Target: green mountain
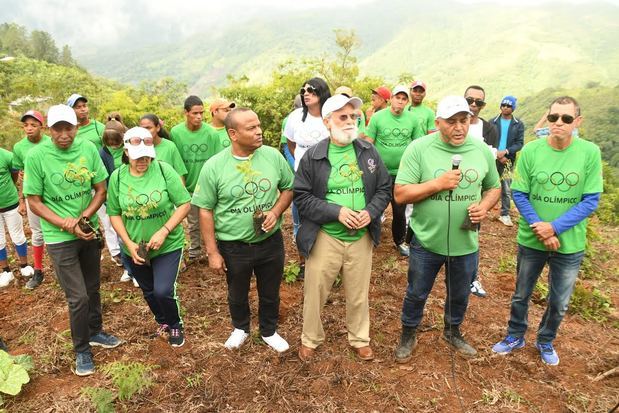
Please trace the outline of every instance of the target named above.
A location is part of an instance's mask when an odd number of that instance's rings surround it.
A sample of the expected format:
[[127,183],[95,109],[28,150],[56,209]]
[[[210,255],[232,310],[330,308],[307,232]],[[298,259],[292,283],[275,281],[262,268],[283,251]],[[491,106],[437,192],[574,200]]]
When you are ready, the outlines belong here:
[[382,76],[394,83],[405,72],[428,81],[430,98],[436,99],[447,93],[461,93],[467,85],[474,83],[486,86],[491,102],[498,101],[503,94],[526,96],[548,87],[581,87],[592,81],[605,85],[615,86],[619,80],[619,48],[615,47],[619,34],[619,7],[605,3],[571,4],[548,3],[538,6],[518,6],[516,2],[505,5],[483,3],[473,6],[460,3],[394,0],[389,2],[378,2],[336,10],[329,8],[293,13],[280,12],[265,18],[258,18],[214,35],[206,30],[178,44],[158,45],[148,48],[132,49],[129,45],[122,50],[100,50],[88,55],[79,55],[79,62],[93,72],[119,81],[132,83],[169,76],[188,84],[192,92],[208,96],[213,87],[225,85],[226,75],[247,75],[253,83],[265,81],[279,62],[291,58],[296,60],[309,59],[334,51],[333,28],[354,28],[362,44],[356,52],[362,74]]

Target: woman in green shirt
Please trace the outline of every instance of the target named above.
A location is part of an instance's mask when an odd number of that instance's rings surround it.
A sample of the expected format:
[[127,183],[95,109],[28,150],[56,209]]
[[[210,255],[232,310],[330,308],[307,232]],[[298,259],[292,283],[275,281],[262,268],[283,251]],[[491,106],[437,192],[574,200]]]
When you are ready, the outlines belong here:
[[138,125],[149,131],[153,139],[157,160],[170,164],[181,177],[183,183],[188,172],[178,149],[174,143],[170,139],[170,135],[164,128],[160,119],[154,114],[150,113],[142,116]]
[[178,174],[169,164],[155,160],[156,156],[153,139],[149,131],[141,127],[136,127],[127,131],[124,136],[125,155],[123,159],[124,164],[113,172],[108,184],[108,211],[114,228],[123,241],[122,252],[129,260],[132,275],[137,280],[147,302],[159,325],[158,334],[169,332],[168,342],[175,348],[184,345],[183,325],[179,311],[180,307],[176,291],[176,282],[185,238],[181,222],[189,212],[191,199]]

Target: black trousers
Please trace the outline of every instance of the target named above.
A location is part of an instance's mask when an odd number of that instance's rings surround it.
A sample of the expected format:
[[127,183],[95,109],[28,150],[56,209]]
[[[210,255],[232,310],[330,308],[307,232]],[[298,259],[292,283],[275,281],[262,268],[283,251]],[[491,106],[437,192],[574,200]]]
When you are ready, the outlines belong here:
[[391,176],[392,183],[391,186],[391,190],[392,196],[391,200],[392,216],[392,230],[393,240],[396,246],[401,244],[405,242],[406,234],[406,219],[405,214],[406,208],[406,204],[400,204],[396,202],[394,196],[395,176]]
[[75,352],[82,352],[90,350],[90,337],[100,332],[102,328],[102,318],[100,292],[100,259],[101,253],[98,240],[87,241],[80,239],[76,240],[46,245],[48,253],[52,261],[59,283],[65,294],[68,305],[72,340]]
[[228,303],[233,326],[246,332],[250,333],[250,309],[248,297],[251,277],[255,273],[259,302],[259,326],[261,335],[267,337],[273,335],[277,329],[279,313],[279,291],[283,273],[284,259],[284,247],[281,231],[278,231],[260,243],[250,244],[237,241],[218,241],[218,247],[227,267]]

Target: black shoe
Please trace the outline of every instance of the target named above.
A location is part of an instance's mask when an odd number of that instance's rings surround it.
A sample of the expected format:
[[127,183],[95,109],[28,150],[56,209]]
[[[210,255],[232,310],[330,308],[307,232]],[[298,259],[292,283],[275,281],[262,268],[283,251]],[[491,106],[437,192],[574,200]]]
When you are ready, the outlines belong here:
[[0,350],[7,352],[8,352],[8,349],[2,339],[0,337]]
[[297,276],[297,280],[304,280],[305,272],[305,265],[304,263],[300,265],[300,269],[298,274]]
[[466,342],[457,326],[453,326],[445,329],[443,335],[443,339],[447,341],[450,345],[463,355],[468,357],[472,357],[476,355],[477,351],[470,345]]
[[181,328],[171,328],[169,331],[169,336],[168,340],[170,345],[173,347],[179,347],[183,346],[185,342],[184,337],[183,329]]
[[396,362],[401,363],[406,363],[411,359],[413,350],[417,346],[416,328],[411,327],[403,326],[401,335],[400,342],[395,352],[395,358]]
[[43,281],[44,278],[42,270],[38,269],[35,269],[34,273],[30,280],[29,279],[24,288],[29,289],[34,289],[41,285]]

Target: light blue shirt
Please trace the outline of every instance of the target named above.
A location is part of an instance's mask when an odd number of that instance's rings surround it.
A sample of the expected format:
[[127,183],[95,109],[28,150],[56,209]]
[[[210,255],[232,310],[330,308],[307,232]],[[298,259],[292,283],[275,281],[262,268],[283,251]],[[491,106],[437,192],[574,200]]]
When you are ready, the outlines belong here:
[[511,121],[511,119],[507,119],[501,118],[500,120],[500,124],[501,134],[499,143],[498,148],[498,150],[504,150],[506,149],[508,134],[509,128]]

